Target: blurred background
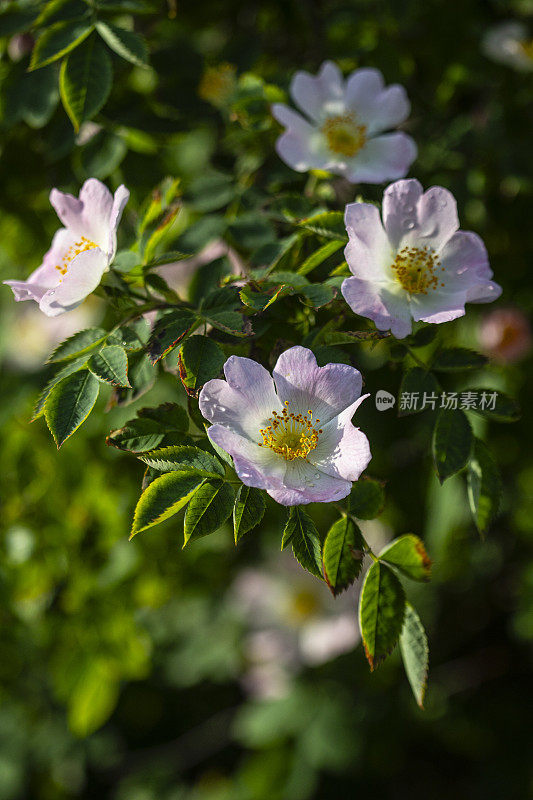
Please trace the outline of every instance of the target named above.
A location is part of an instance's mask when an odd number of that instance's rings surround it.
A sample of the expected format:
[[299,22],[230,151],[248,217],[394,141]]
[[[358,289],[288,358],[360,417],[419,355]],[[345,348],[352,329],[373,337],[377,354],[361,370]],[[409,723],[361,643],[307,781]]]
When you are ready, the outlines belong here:
[[[368,541],[377,546],[409,530],[422,537],[435,564],[431,584],[407,586],[430,638],[430,677],[424,712],[414,703],[397,651],[372,675],[360,646],[355,614],[358,586],[334,602],[326,588],[299,568],[290,552],[278,553],[285,512],[271,502],[263,524],[234,547],[229,527],[182,551],[180,515],[129,543],[128,532],[144,469],[138,460],[105,446],[105,435],[134,415],[135,408],[185,398],[170,373],[134,405],[105,412],[106,392],[84,427],[58,453],[42,419],[29,425],[33,404],[48,375],[42,363],[57,341],[84,327],[106,321],[106,304],[96,296],[71,313],[50,321],[31,303],[15,304],[8,286],[0,289],[1,404],[0,625],[0,799],[5,800],[287,800],[346,798],[369,792],[380,798],[521,798],[533,796],[531,693],[533,618],[533,427],[531,423],[531,343],[527,318],[533,307],[531,199],[532,195],[533,7],[530,1],[467,0],[459,5],[439,0],[315,0],[177,3],[146,3],[146,14],[128,14],[128,4],[117,2],[120,23],[142,32],[150,43],[151,70],[117,62],[111,100],[77,138],[57,96],[57,64],[27,75],[31,36],[3,32],[0,48],[0,278],[24,278],[38,266],[58,223],[47,199],[51,186],[75,192],[86,177],[97,176],[113,188],[123,181],[133,191],[120,232],[126,246],[144,197],[167,175],[181,178],[185,193],[178,247],[192,253],[210,245],[217,257],[233,197],[232,172],[240,176],[243,204],[255,185],[274,192],[278,181],[300,193],[308,177],[289,172],[272,150],[278,129],[268,116],[268,102],[300,67],[315,72],[325,58],[336,60],[346,73],[359,66],[378,66],[388,83],[403,83],[413,104],[407,128],[420,147],[411,174],[425,185],[446,185],[457,198],[462,226],[482,235],[504,297],[494,306],[472,307],[446,334],[453,343],[481,348],[493,358],[474,383],[504,390],[521,401],[524,417],[515,425],[478,423],[504,473],[503,510],[483,543],[474,530],[461,475],[438,486],[429,456],[430,422],[424,415],[402,418],[366,403],[357,419],[374,447],[369,474],[386,482],[387,505],[379,519],[362,524]],[[368,390],[397,391],[402,369],[390,369],[380,348],[359,347],[348,354],[366,377]],[[175,267],[174,282],[187,287],[199,260]],[[312,514],[323,532],[335,518],[326,507],[313,507]],[[229,113],[223,102],[239,79],[242,103]],[[362,187],[366,199],[380,200],[383,187]]]

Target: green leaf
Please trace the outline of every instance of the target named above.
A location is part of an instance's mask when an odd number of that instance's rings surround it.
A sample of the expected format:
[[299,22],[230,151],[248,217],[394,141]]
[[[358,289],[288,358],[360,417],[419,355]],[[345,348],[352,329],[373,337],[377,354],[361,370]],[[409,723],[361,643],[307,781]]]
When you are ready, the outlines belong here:
[[95,26],[99,34],[110,48],[122,58],[140,67],[149,67],[147,46],[143,37],[136,33],[113,24],[109,22],[98,21]]
[[420,538],[412,534],[406,534],[396,539],[384,548],[379,554],[379,558],[396,567],[404,574],[411,579],[419,581],[428,581],[430,578],[432,563]]
[[342,212],[336,211],[329,211],[316,214],[300,221],[298,227],[328,239],[336,240],[344,243],[348,243],[348,237],[344,223],[344,216]]
[[114,386],[131,388],[128,377],[128,360],[125,349],[118,345],[104,346],[100,351],[92,356],[88,363],[88,367],[93,374],[100,380]]
[[55,61],[68,53],[82,43],[89,35],[93,29],[93,25],[84,20],[75,20],[71,21],[63,21],[55,23],[49,27],[39,36],[33,50],[29,67],[30,71],[37,69]]
[[188,470],[183,472],[175,471],[166,473],[151,482],[141,496],[136,506],[130,539],[140,532],[162,522],[175,514],[186,505],[205,480],[203,473]]
[[87,370],[83,369],[64,379],[53,388],[45,402],[44,411],[46,422],[53,436],[58,448],[75,432],[91,412],[99,393],[99,381]]
[[187,392],[195,396],[204,384],[209,380],[216,377],[221,371],[226,360],[225,354],[215,342],[205,336],[195,335],[186,340],[179,351],[179,371],[182,382]]
[[492,389],[480,388],[475,388],[469,391],[476,393],[479,400],[470,410],[484,417],[500,422],[515,422],[519,420],[521,416],[521,410],[517,401],[507,395]]
[[385,495],[383,486],[381,482],[369,477],[363,476],[356,481],[349,496],[349,512],[358,519],[366,520],[373,519],[379,515],[382,511],[385,503]]
[[62,380],[82,368],[85,364],[85,358],[84,357],[68,362],[51,377],[41,391],[35,404],[32,416],[30,422],[34,421],[43,415],[44,411],[45,402],[53,388]]
[[143,348],[144,344],[135,330],[126,326],[122,326],[108,335],[106,339],[106,345],[119,345],[127,351],[137,351]]
[[407,344],[413,348],[421,348],[426,346],[433,342],[437,335],[438,331],[438,326],[434,324],[429,324],[421,328],[418,331],[407,338]]
[[142,408],[137,411],[138,419],[129,420],[123,428],[111,432],[107,438],[106,443],[119,449],[134,452],[144,452],[152,450],[158,446],[167,435],[175,433],[180,434],[185,434],[189,426],[188,416],[185,409],[173,403],[168,402],[153,408]]
[[361,570],[364,556],[365,543],[360,530],[354,521],[347,517],[343,517],[335,522],[328,532],[324,543],[323,554],[323,568],[325,580],[334,596],[338,595],[356,580]]
[[447,478],[464,468],[469,460],[473,443],[473,435],[471,426],[464,412],[460,410],[449,410],[441,409],[437,417],[433,435],[433,457],[438,476],[441,483]]
[[427,682],[429,653],[427,638],[422,624],[415,609],[406,601],[404,622],[399,641],[402,658],[407,676],[417,703],[422,709]]
[[372,671],[376,668],[393,649],[398,641],[403,626],[405,611],[405,594],[400,582],[392,570],[382,562],[375,562],[370,568],[365,578],[360,598],[359,609],[359,622],[366,656]]
[[185,309],[172,311],[159,318],[155,324],[149,339],[147,349],[148,353],[153,364],[157,363],[162,357],[168,353],[192,330],[195,323],[195,317],[193,313]]
[[161,443],[165,435],[160,424],[153,420],[149,419],[133,419],[120,429],[111,432],[106,440],[106,444],[121,450],[136,452],[150,451]]
[[143,407],[137,411],[138,417],[154,420],[159,424],[166,433],[170,432],[187,433],[189,426],[189,419],[185,408],[169,401],[154,407]]
[[298,293],[309,301],[311,306],[315,308],[319,308],[333,300],[337,291],[331,286],[323,284],[311,284],[298,290]]
[[281,547],[282,551],[290,542],[295,557],[303,567],[317,577],[322,579],[322,564],[320,540],[317,529],[310,517],[298,506],[292,506],[289,511],[289,517],[283,532]]
[[50,120],[58,104],[59,94],[57,87],[57,75],[53,64],[31,73],[26,72],[20,74],[17,67],[12,71],[9,80],[5,83],[4,124],[12,126],[21,119],[29,126],[36,129],[44,127]]
[[190,258],[190,254],[179,251],[169,251],[154,257],[149,262],[145,263],[145,267],[155,267],[173,263]]
[[92,351],[98,345],[103,342],[106,335],[106,330],[99,328],[89,328],[78,332],[68,338],[57,346],[48,358],[46,363],[53,363],[76,358]]
[[316,338],[316,341],[322,341],[326,344],[337,345],[354,344],[363,341],[373,340],[377,341],[381,339],[388,338],[390,334],[382,332],[377,331],[340,331],[328,332],[323,335],[319,333]]
[[266,504],[264,493],[259,489],[243,485],[238,490],[234,506],[233,513],[234,532],[235,544],[237,544],[241,537],[259,524],[264,516]]
[[111,60],[108,54],[97,38],[92,36],[66,58],[62,63],[60,72],[59,83],[61,98],[64,107],[77,133],[83,121],[90,120],[103,107],[109,96],[113,82],[113,72]]
[[50,0],[45,4],[43,9],[35,21],[33,26],[38,27],[50,24],[57,21],[64,21],[68,19],[72,19],[79,18],[87,14],[88,10],[87,4],[80,0]]
[[479,368],[485,365],[488,361],[487,357],[467,348],[460,347],[441,350],[435,354],[431,368],[437,371],[450,372],[460,371]]
[[334,254],[344,246],[344,241],[335,240],[328,241],[306,259],[298,270],[298,274],[305,275],[324,262],[328,258]]
[[486,533],[491,522],[497,514],[500,506],[502,491],[502,483],[498,467],[486,445],[480,440],[476,438],[473,454],[469,463],[467,476],[468,496],[470,507],[476,527],[482,536]]
[[216,311],[211,309],[201,312],[200,317],[217,329],[236,337],[245,337],[250,335],[250,326],[246,324],[246,321],[241,314],[235,311]]
[[5,37],[12,36],[25,31],[32,25],[38,10],[30,11],[15,10],[11,8],[6,8],[0,12],[0,37]]
[[234,501],[234,491],[230,484],[221,480],[207,480],[193,497],[186,511],[184,527],[184,546],[193,538],[198,538],[209,534],[217,530],[228,519],[232,512]]
[[400,387],[398,401],[398,416],[401,417],[417,413],[429,408],[433,409],[438,408],[440,398],[438,396],[440,389],[439,385],[434,375],[430,372],[426,371],[420,367],[413,367],[404,373]]
[[157,247],[166,235],[169,233],[172,226],[181,209],[181,203],[177,201],[167,209],[164,214],[157,222],[155,227],[151,226],[144,232],[139,245],[140,251],[143,255],[143,261],[145,265],[152,262]]
[[135,352],[130,355],[129,360],[129,380],[132,388],[115,388],[114,393],[115,402],[119,405],[124,406],[136,400],[152,388],[156,375],[153,367],[145,353],[141,352]]
[[119,13],[153,14],[153,5],[145,0],[114,0],[108,1],[102,0],[98,0],[98,9],[101,10]]
[[139,458],[151,468],[164,472],[173,471],[185,471],[191,469],[204,472],[206,477],[224,477],[225,472],[224,468],[216,458],[207,452],[199,448],[191,446],[169,446],[148,452]]
[[91,653],[74,679],[74,684],[68,699],[68,721],[70,729],[77,737],[85,737],[97,730],[109,717],[116,705],[119,694],[119,683],[116,676],[116,666]]

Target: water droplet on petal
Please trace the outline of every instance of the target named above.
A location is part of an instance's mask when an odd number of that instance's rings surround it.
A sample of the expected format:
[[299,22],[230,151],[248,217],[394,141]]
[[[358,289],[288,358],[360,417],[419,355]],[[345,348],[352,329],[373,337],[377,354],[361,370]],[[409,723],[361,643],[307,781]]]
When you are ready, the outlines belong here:
[[414,212],[414,208],[413,205],[409,204],[405,206],[405,212],[409,214],[411,214]]
[[415,226],[415,222],[411,219],[406,219],[404,222],[404,228],[407,230],[412,230]]

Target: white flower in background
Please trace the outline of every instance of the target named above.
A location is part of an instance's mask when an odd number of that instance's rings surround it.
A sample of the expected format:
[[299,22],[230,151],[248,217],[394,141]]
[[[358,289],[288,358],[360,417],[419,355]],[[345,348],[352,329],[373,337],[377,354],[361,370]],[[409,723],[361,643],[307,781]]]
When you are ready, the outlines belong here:
[[248,664],[243,677],[243,684],[251,695],[263,697],[281,697],[289,691],[291,678],[306,666],[319,666],[353,650],[360,640],[356,611],[358,586],[352,588],[335,599],[321,582],[309,574],[302,571],[290,553],[286,551],[267,561],[267,569],[246,568],[238,575],[230,589],[230,599],[246,624],[245,652]]
[[355,202],[346,207],[345,222],[349,238],[345,251],[345,257],[353,276],[344,280],[341,290],[346,301],[356,314],[373,320],[379,330],[390,330],[395,337],[402,338],[411,333],[411,319],[440,324],[464,315],[466,302],[489,303],[501,296],[501,287],[493,281],[486,250],[479,236],[471,232],[460,231],[456,203],[452,193],[441,187],[432,187],[424,193],[419,181],[411,179],[394,182],[384,191],[382,217],[376,205]]
[[129,198],[129,192],[122,184],[113,196],[104,184],[93,178],[85,182],[80,192],[79,199],[55,189],[51,190],[50,201],[64,226],[58,230],[54,236],[50,250],[45,255],[42,263],[26,281],[10,280],[3,282],[11,287],[17,301],[32,300],[37,302],[41,311],[51,318],[77,307],[99,284],[103,275],[107,271],[115,256],[117,244],[117,229],[125,206]]
[[521,22],[505,22],[490,29],[486,34],[483,41],[483,49],[486,55],[493,60],[507,65],[521,71],[533,71],[533,39],[529,33],[527,27]]
[[92,296],[84,304],[68,314],[46,319],[36,306],[17,306],[12,313],[6,314],[2,325],[4,329],[3,356],[9,366],[19,370],[30,371],[42,369],[43,362],[54,348],[61,342],[79,331],[98,324],[103,316],[105,305],[102,299]]
[[290,95],[305,117],[283,104],[274,104],[272,108],[273,117],[287,129],[277,140],[276,148],[279,155],[290,167],[300,172],[319,169],[341,175],[351,182],[379,183],[404,177],[417,154],[416,145],[411,137],[402,132],[389,132],[407,119],[410,111],[410,104],[403,87],[395,84],[385,88],[382,74],[377,69],[365,68],[356,70],[345,80],[334,62],[325,61],[316,77],[304,71],[297,72],[290,85]]
[[526,357],[532,349],[532,336],[531,327],[527,316],[519,308],[505,308],[492,311],[482,319],[478,332],[478,337],[481,348],[490,358],[505,363],[513,363]]
[[295,346],[281,354],[271,375],[262,365],[248,358],[231,356],[224,365],[226,380],[214,379],[205,384],[200,394],[199,403],[201,414],[213,424],[208,430],[208,437],[232,456],[237,474],[244,484],[266,490],[271,497],[283,506],[338,500],[347,496],[371,458],[368,440],[362,432],[351,424],[352,417],[365,396],[361,397],[362,378],[359,372],[349,365],[332,363],[318,368],[314,354],[307,348]]

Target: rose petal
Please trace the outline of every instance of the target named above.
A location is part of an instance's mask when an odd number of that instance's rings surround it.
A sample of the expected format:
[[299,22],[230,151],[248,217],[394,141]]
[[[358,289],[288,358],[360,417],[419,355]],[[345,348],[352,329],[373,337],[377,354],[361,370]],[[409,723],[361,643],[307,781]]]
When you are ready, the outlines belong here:
[[492,281],[475,285],[470,287],[467,291],[467,302],[476,303],[487,303],[498,299],[502,293],[502,287],[498,284]]
[[280,456],[267,447],[261,447],[258,443],[227,428],[220,424],[216,424],[208,429],[208,436],[214,443],[221,447],[232,456],[237,474],[242,481],[247,485],[259,488],[282,487],[287,462]]
[[347,303],[356,314],[371,319],[379,330],[385,331],[390,329],[395,338],[403,338],[411,332],[411,322],[409,310],[409,305],[406,293],[402,290],[392,291],[390,283],[379,283],[352,277],[344,280],[341,286],[341,291]]
[[287,462],[288,466],[284,480],[285,485],[281,488],[273,489],[267,489],[268,493],[276,502],[287,506],[305,504],[313,502],[330,502],[344,498],[351,492],[352,482],[325,474],[303,460],[296,459],[291,462]]
[[389,180],[395,180],[404,176],[417,155],[417,148],[412,138],[404,133],[398,132],[385,134],[368,139],[366,143],[359,153],[347,162],[345,177],[352,182],[380,183]]
[[309,453],[308,459],[319,470],[335,477],[353,481],[357,480],[368,465],[371,459],[371,454],[368,440],[365,434],[351,424],[351,420],[359,404],[370,395],[366,394],[340,415],[327,424],[320,435],[317,447]]
[[281,104],[273,104],[271,111],[276,120],[287,127],[287,131],[276,140],[276,150],[281,159],[296,171],[302,172],[312,168],[324,168],[326,156],[320,148],[320,137],[316,130],[298,113]]
[[320,122],[328,114],[328,108],[342,106],[344,98],[344,82],[340,71],[336,64],[330,61],[325,61],[316,77],[304,71],[298,71],[291,80],[290,93],[294,101],[301,111],[315,121]]
[[423,321],[431,323],[444,323],[465,315],[466,290],[447,293],[438,290],[425,295],[424,294],[410,296],[410,305],[412,316],[415,321]]
[[[91,178],[84,183],[80,191],[79,199],[55,189],[50,192],[50,201],[62,223],[78,237],[84,236],[92,241],[104,252],[109,252],[110,236],[110,221],[114,203],[113,197],[105,185],[97,179]],[[117,213],[124,194],[120,193],[117,205]]]
[[75,307],[81,303],[83,299],[97,287],[107,266],[107,257],[99,248],[93,248],[77,255],[69,265],[67,273],[56,287],[48,290],[43,296],[39,304],[41,310],[48,316],[56,316]]
[[266,369],[256,362],[246,358],[231,356],[224,366],[227,381],[216,379],[207,382],[202,389],[199,398],[199,405],[202,415],[212,423],[223,425],[257,443],[261,440],[260,430],[275,411],[281,412],[281,404],[275,392],[272,378]]
[[383,220],[385,229],[393,248],[398,249],[402,239],[410,229],[410,227],[415,226],[417,221],[416,212],[418,202],[423,192],[421,184],[416,179],[398,180],[387,187],[383,196]]
[[375,69],[361,69],[354,72],[347,80],[345,96],[346,107],[356,112],[357,121],[366,125],[368,136],[396,127],[408,117],[410,110],[410,104],[404,88],[399,85],[395,84],[385,88],[382,73]]
[[130,197],[130,192],[124,185],[120,185],[114,194],[113,203],[108,224],[109,226],[108,253],[110,263],[116,254],[117,242],[117,229],[119,224],[125,207]]
[[308,418],[308,409],[313,411],[313,420],[319,419],[322,426],[348,407],[360,396],[362,383],[361,375],[355,368],[344,364],[328,364],[323,367],[318,367],[314,354],[307,348],[295,346],[281,354],[273,371],[273,376],[279,398],[282,402],[289,401],[288,411],[294,413],[299,413]]
[[356,277],[372,280],[385,280],[390,279],[390,266],[394,259],[390,244],[382,224],[378,208],[374,205],[363,203],[354,203],[346,206],[345,213],[345,223],[350,241],[344,250],[345,258],[352,273]]

